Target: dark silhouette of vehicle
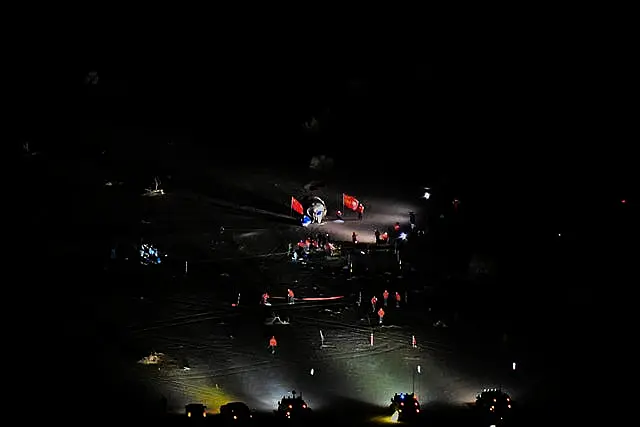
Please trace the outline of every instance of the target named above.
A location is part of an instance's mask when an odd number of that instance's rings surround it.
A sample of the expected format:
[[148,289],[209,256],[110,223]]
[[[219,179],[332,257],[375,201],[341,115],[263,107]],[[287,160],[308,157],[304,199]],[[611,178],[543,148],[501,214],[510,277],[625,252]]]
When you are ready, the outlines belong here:
[[225,422],[239,424],[243,424],[248,422],[252,420],[253,416],[251,411],[249,407],[243,402],[230,402],[220,407],[220,413],[221,417]]
[[292,391],[291,395],[285,396],[278,402],[278,408],[275,412],[279,418],[290,419],[302,419],[310,416],[312,412],[306,401],[303,400],[302,395],[296,395],[296,391]]
[[415,419],[420,413],[420,404],[415,393],[396,393],[392,399],[390,407],[393,413],[397,413],[398,421],[409,421]]
[[509,420],[513,412],[514,404],[509,395],[500,389],[486,389],[476,396],[475,408],[480,412],[482,417],[488,420],[491,424],[498,425],[504,423]]
[[185,406],[185,413],[187,417],[191,419],[200,419],[208,417],[206,412],[207,408],[204,404],[189,404]]

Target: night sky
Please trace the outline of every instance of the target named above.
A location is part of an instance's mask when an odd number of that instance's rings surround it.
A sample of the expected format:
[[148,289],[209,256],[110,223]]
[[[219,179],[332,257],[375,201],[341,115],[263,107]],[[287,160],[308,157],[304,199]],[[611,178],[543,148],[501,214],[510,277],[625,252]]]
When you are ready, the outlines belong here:
[[[8,133],[17,148],[28,139],[36,150],[69,158],[112,144],[139,150],[171,142],[203,146],[223,156],[225,163],[262,164],[305,169],[312,154],[331,154],[342,169],[357,166],[360,174],[388,174],[390,183],[435,183],[473,208],[470,229],[500,259],[499,284],[531,287],[531,292],[547,292],[551,301],[554,287],[591,288],[599,303],[585,318],[585,333],[595,335],[594,350],[618,359],[603,340],[606,335],[622,337],[630,327],[612,326],[609,315],[638,311],[625,296],[630,282],[623,273],[631,264],[637,240],[637,127],[638,71],[630,35],[622,24],[607,30],[588,24],[588,32],[571,28],[551,32],[544,24],[520,31],[481,30],[393,40],[367,39],[342,43],[318,42],[291,35],[278,42],[244,34],[229,34],[201,39],[164,28],[159,32],[144,31],[132,40],[122,36],[114,23],[109,32],[87,28],[60,39],[55,31],[37,36],[24,28],[13,36],[29,33],[35,41],[17,40],[3,53],[10,76],[5,79]],[[58,185],[38,178],[23,187],[20,215],[27,219],[31,211],[45,212],[66,204],[58,200]],[[26,223],[23,253],[33,253],[51,233],[66,233],[64,227],[38,228]],[[309,135],[301,126],[314,116],[320,121],[320,130]],[[99,85],[89,86],[82,82],[90,70],[99,72]],[[598,366],[583,361],[595,378]],[[376,166],[381,157],[388,166],[382,171]],[[36,282],[48,286],[51,276]]]
[[[550,216],[585,227],[594,221],[579,214],[587,206],[600,215],[633,192],[633,130],[629,104],[639,88],[632,76],[636,67],[627,52],[628,36],[623,29],[603,35],[580,36],[579,30],[517,31],[513,28],[501,32],[497,30],[432,36],[426,33],[393,39],[358,37],[339,43],[321,39],[259,37],[175,35],[180,32],[142,30],[129,39],[113,29],[109,32],[94,30],[85,37],[45,38],[31,49],[15,47],[12,90],[17,140],[28,139],[37,145],[85,147],[93,134],[98,141],[114,129],[135,129],[149,145],[167,138],[210,147],[229,161],[305,165],[312,154],[325,153],[335,157],[341,166],[357,164],[363,174],[372,173],[381,157],[393,166],[390,178],[441,181],[463,189],[466,196],[484,200],[495,211],[508,206],[523,217],[537,233]],[[320,121],[320,131],[308,136],[301,125],[314,116]],[[90,87],[82,83],[89,70],[97,70],[101,83]]]

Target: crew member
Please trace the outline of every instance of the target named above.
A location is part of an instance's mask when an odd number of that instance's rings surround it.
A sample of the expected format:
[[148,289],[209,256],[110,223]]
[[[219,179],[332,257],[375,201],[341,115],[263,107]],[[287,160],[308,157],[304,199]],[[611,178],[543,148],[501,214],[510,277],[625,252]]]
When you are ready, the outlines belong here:
[[262,304],[264,305],[268,304],[269,294],[266,292],[262,294]]
[[352,234],[352,241],[355,245],[356,244],[358,243],[357,239],[357,235],[354,230],[354,232]]
[[290,304],[294,304],[294,292],[290,289],[287,290],[288,299],[288,303]]
[[383,309],[384,308],[380,308],[377,313],[379,318],[379,324],[382,324],[383,322],[383,318],[385,314],[385,313]]
[[388,304],[388,302],[389,292],[386,290],[384,290],[383,295],[383,303],[386,308]]
[[374,313],[376,310],[377,298],[378,297],[374,296],[371,298],[372,310]]
[[398,292],[395,293],[396,304],[396,308],[398,308],[400,307],[401,297],[400,293]]
[[358,220],[362,220],[364,211],[364,207],[363,204],[360,203],[357,208],[358,218]]
[[277,346],[277,342],[274,335],[273,335],[269,341],[269,349],[271,350],[272,354],[275,354],[275,351]]
[[380,232],[376,228],[374,235],[375,233],[375,239],[376,245],[377,245],[381,243],[380,235],[381,236]]

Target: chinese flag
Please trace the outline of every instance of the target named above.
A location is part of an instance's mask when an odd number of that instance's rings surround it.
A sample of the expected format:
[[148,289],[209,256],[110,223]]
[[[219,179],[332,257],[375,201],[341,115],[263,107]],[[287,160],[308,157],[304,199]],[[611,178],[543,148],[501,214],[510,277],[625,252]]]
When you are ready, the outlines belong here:
[[296,212],[302,215],[304,214],[304,210],[302,205],[298,200],[293,197],[291,199],[291,209]]
[[345,207],[355,211],[358,208],[359,202],[355,197],[348,195],[343,193],[343,203]]

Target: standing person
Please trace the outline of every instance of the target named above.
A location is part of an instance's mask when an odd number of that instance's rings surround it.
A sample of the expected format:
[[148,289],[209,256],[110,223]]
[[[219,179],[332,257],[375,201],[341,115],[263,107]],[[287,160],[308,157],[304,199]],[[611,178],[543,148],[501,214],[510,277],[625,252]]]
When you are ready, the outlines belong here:
[[395,293],[396,303],[396,308],[400,308],[401,296],[399,292],[397,292]]
[[376,310],[377,298],[378,297],[374,296],[371,298],[372,310],[374,313]]
[[294,304],[294,292],[290,289],[287,290],[288,302],[290,304]]
[[379,322],[380,326],[383,322],[383,318],[385,314],[385,313],[382,307],[378,311]]
[[388,304],[388,300],[389,294],[388,290],[384,290],[383,295],[383,303],[386,308]]
[[379,245],[381,242],[380,236],[380,232],[377,228],[374,233],[375,237],[375,241],[376,245]]
[[269,294],[266,292],[262,294],[262,305],[266,305],[270,303],[268,301],[269,297]]
[[358,243],[357,239],[357,235],[354,230],[354,232],[352,234],[352,241],[355,245],[356,244]]
[[274,336],[273,335],[269,341],[269,349],[270,349],[272,354],[275,354],[276,349],[277,345],[277,342]]
[[364,208],[363,204],[360,203],[357,208],[358,217],[359,218],[357,219],[361,221],[363,218]]

